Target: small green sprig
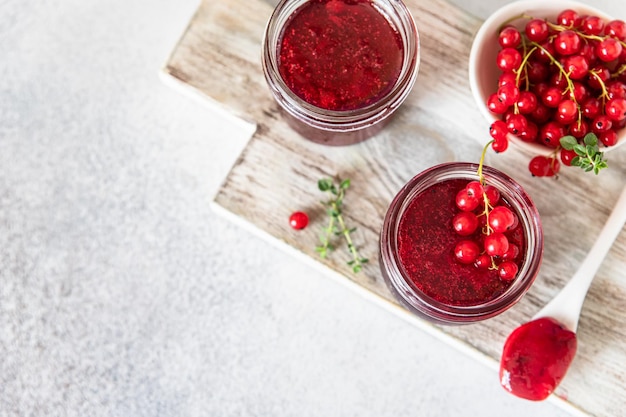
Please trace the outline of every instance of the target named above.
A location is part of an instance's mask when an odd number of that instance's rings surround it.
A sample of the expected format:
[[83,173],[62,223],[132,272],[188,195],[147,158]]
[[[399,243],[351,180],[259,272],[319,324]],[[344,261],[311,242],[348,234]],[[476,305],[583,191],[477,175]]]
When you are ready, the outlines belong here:
[[607,168],[608,166],[603,153],[599,151],[597,136],[593,133],[589,133],[584,137],[582,145],[575,137],[569,135],[565,136],[560,139],[560,143],[561,147],[567,150],[574,151],[576,155],[571,162],[571,166],[578,166],[586,172],[592,171],[597,175],[601,169]]
[[346,263],[351,266],[354,273],[361,271],[363,264],[368,262],[368,259],[360,256],[357,249],[352,240],[351,235],[357,228],[347,228],[342,213],[345,194],[350,185],[350,179],[340,180],[338,186],[331,178],[326,178],[318,181],[318,187],[320,191],[330,194],[330,199],[321,203],[326,207],[326,211],[329,217],[328,223],[320,237],[321,245],[316,247],[316,250],[322,258],[327,258],[329,251],[334,249],[331,240],[333,236],[342,236],[347,244],[352,259]]

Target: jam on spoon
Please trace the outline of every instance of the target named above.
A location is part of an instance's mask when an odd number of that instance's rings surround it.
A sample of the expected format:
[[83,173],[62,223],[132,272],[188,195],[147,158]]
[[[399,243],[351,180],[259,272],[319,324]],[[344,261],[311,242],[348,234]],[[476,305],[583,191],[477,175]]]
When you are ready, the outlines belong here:
[[564,377],[575,355],[577,346],[576,331],[582,305],[588,289],[603,259],[626,222],[626,186],[622,192],[613,210],[596,241],[574,276],[555,298],[536,314],[533,320],[520,326],[511,333],[504,345],[499,374],[501,385],[508,391],[521,398],[537,401],[547,398],[556,388]]

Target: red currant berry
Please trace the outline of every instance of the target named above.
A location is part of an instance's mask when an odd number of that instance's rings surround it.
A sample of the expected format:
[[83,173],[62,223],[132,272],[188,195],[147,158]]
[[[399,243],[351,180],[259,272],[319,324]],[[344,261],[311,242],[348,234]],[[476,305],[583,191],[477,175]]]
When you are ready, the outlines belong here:
[[495,232],[486,236],[484,240],[484,248],[486,253],[490,256],[501,256],[508,251],[509,247],[509,242],[507,237],[502,233]]
[[551,177],[556,176],[560,170],[560,162],[555,158],[550,158],[549,161],[548,171],[546,175],[546,176]]
[[470,196],[466,189],[464,188],[457,193],[456,200],[456,204],[459,209],[463,211],[472,211],[476,209],[480,203],[480,199],[476,196]]
[[541,103],[537,103],[537,108],[529,115],[536,124],[541,125],[549,121],[552,117],[552,110],[546,106]]
[[609,70],[606,66],[602,65],[597,65],[589,70],[587,78],[587,84],[594,89],[599,90],[604,86],[606,82],[610,80],[611,74]]
[[547,90],[551,85],[547,82],[540,82],[531,87],[531,91],[535,93],[538,98],[540,98],[544,95]]
[[519,88],[511,84],[506,84],[506,85],[499,87],[497,91],[498,96],[507,106],[511,106],[516,103],[520,95],[520,91]]
[[582,23],[581,28],[583,32],[588,35],[599,35],[603,32],[605,24],[603,19],[597,16],[589,15],[591,16],[586,16],[582,19]]
[[525,142],[529,142],[530,143],[535,142],[538,136],[538,128],[536,124],[530,121],[527,124],[526,130],[522,131],[518,136],[518,138]]
[[573,100],[568,99],[560,102],[557,108],[555,115],[557,121],[562,124],[569,124],[576,120],[578,116],[578,107],[577,103]]
[[289,218],[289,223],[292,228],[298,230],[304,229],[308,224],[309,220],[308,215],[303,212],[299,211],[291,214]]
[[483,195],[484,191],[484,188],[480,181],[470,181],[466,186],[466,190],[468,194],[472,197],[475,197],[481,199]]
[[520,45],[521,41],[521,34],[518,29],[512,26],[506,26],[500,31],[498,40],[501,47],[504,48],[509,47],[516,48]]
[[521,64],[522,60],[522,56],[520,52],[513,48],[502,48],[498,53],[496,59],[497,66],[504,72],[509,72],[517,70]]
[[518,272],[518,267],[516,263],[511,261],[506,261],[501,263],[498,267],[498,274],[500,278],[504,281],[509,281],[513,280],[516,276]]
[[517,86],[517,77],[515,73],[513,72],[503,72],[500,76],[498,80],[498,87],[501,87],[505,85],[512,85]]
[[572,80],[579,80],[584,78],[588,75],[589,65],[587,58],[579,54],[574,54],[566,57],[563,61],[563,68],[569,75]]
[[482,269],[488,269],[492,267],[492,258],[488,255],[484,254],[480,254],[477,258],[474,264],[477,268]]
[[539,19],[533,19],[526,23],[525,29],[525,33],[527,37],[530,41],[539,43],[544,41],[548,37],[549,33],[549,28],[545,20]]
[[608,147],[613,146],[617,143],[618,139],[618,137],[616,131],[612,129],[607,130],[609,131],[604,132],[599,135],[599,139],[602,144]]
[[602,104],[600,100],[594,97],[591,97],[584,101],[581,107],[581,111],[584,117],[591,120],[592,119],[599,115],[602,107]]
[[571,166],[572,161],[577,155],[575,151],[562,148],[560,151],[560,158],[562,163],[567,166]]
[[615,121],[613,123],[612,129],[616,131],[618,131],[626,127],[626,119],[621,119],[623,120]]
[[569,134],[573,136],[578,139],[584,138],[584,136],[588,133],[589,129],[587,122],[583,120],[577,120],[569,125]]
[[454,251],[455,256],[458,261],[464,264],[471,264],[475,262],[480,253],[480,250],[476,242],[469,240],[463,240],[456,245]]
[[541,99],[543,104],[548,107],[552,108],[556,108],[561,101],[563,97],[561,90],[557,87],[551,86],[542,94]]
[[563,56],[570,55],[577,53],[580,49],[581,44],[581,40],[579,36],[575,31],[571,30],[565,30],[558,33],[554,39],[554,45],[556,52]]
[[610,62],[615,60],[619,57],[622,52],[622,46],[619,40],[609,37],[599,42],[596,46],[595,52],[598,58],[599,59],[604,62]]
[[573,81],[573,91],[570,91],[569,98],[573,100],[577,103],[581,103],[585,101],[590,95],[589,90],[583,82],[577,81]]
[[518,109],[521,114],[529,114],[533,112],[537,107],[538,102],[537,97],[533,92],[527,91],[521,91],[518,99],[517,104]]
[[507,121],[507,130],[514,135],[518,135],[522,131],[526,130],[527,124],[527,120],[525,116],[521,114],[512,114]]
[[600,114],[594,118],[591,124],[591,130],[597,135],[607,131],[612,128],[612,121],[606,115]]
[[505,122],[501,120],[495,120],[490,126],[489,131],[490,135],[494,140],[501,139],[506,139],[508,133],[507,126]]
[[626,116],[626,99],[622,98],[614,98],[608,100],[605,105],[605,112],[606,116],[610,118],[612,121],[616,121],[623,120]]
[[485,185],[484,188],[484,194],[486,195],[487,199],[488,202],[491,207],[495,207],[498,203],[500,200],[500,193],[497,188],[491,185]]
[[520,251],[519,246],[511,243],[509,245],[509,249],[502,255],[502,259],[511,261],[517,259],[520,253]]
[[551,74],[550,69],[547,63],[542,62],[538,60],[533,60],[526,63],[524,68],[529,81],[534,84],[545,81],[549,78]]
[[613,81],[606,84],[606,92],[609,99],[618,98],[626,98],[626,84],[622,82],[618,81]]
[[476,215],[472,212],[462,211],[455,215],[452,221],[453,228],[456,232],[458,234],[462,236],[468,236],[474,233],[478,226],[478,219]]
[[553,61],[556,52],[554,48],[554,44],[548,40],[541,42],[537,42],[540,44],[540,48],[536,50],[532,57],[536,58],[539,61],[544,63],[549,64]]
[[509,143],[508,138],[504,138],[494,139],[494,140],[491,145],[491,146],[494,151],[494,152],[499,153],[506,151],[507,148],[508,150],[508,145]]
[[530,160],[529,165],[529,170],[532,175],[538,177],[542,177],[547,176],[548,172],[550,168],[550,159],[543,155],[537,155]]
[[559,122],[551,121],[542,126],[539,132],[539,141],[549,147],[555,148],[560,145],[560,140],[565,134],[565,129]]
[[552,87],[556,87],[561,91],[565,90],[568,86],[568,77],[561,72],[560,71],[555,73],[550,77],[550,84]]
[[559,25],[571,28],[575,28],[579,26],[581,19],[578,13],[570,8],[565,10],[561,11],[557,17],[556,22]]
[[497,93],[492,93],[488,98],[487,102],[487,106],[492,113],[497,114],[504,114],[509,106],[504,103],[500,98]]
[[626,41],[626,23],[622,20],[614,20],[609,22],[605,25],[604,34],[613,37],[622,41]]
[[508,207],[504,206],[498,206],[489,212],[488,219],[489,226],[496,232],[503,233],[509,230],[514,226],[516,222],[515,215]]
[[594,63],[598,60],[597,59],[595,51],[595,44],[591,42],[585,42],[581,47],[580,51],[579,53],[587,59],[588,63]]

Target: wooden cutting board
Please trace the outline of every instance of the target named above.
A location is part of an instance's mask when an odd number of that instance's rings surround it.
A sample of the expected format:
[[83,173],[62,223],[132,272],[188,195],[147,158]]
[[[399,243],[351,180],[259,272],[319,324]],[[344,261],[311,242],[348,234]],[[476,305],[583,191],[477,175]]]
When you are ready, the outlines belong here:
[[[532,178],[526,168],[529,158],[516,149],[489,157],[488,163],[516,178],[527,190],[540,210],[545,232],[545,254],[540,276],[524,299],[505,314],[482,323],[458,327],[437,327],[415,318],[394,302],[381,277],[377,260],[378,234],[389,202],[405,182],[425,168],[446,161],[478,161],[482,146],[488,139],[488,123],[481,117],[471,96],[467,74],[467,62],[473,36],[482,21],[442,0],[405,0],[417,23],[421,41],[421,64],[416,86],[393,120],[378,136],[350,147],[327,147],[307,141],[291,130],[282,119],[266,85],[261,68],[261,40],[266,22],[274,7],[264,0],[207,0],[202,3],[162,71],[167,81],[184,91],[194,94],[258,126],[256,131],[215,196],[215,207],[290,253],[316,265],[345,284],[385,306],[419,326],[497,366],[505,337],[549,301],[574,273],[594,241],[626,181],[626,149],[615,150],[608,155],[610,168],[596,177],[573,168],[565,169],[558,180]],[[579,352],[567,376],[551,400],[587,414],[606,417],[624,415],[626,401],[626,234],[622,232],[598,273],[586,301],[579,326]],[[349,224],[358,227],[353,237],[361,253],[371,260],[360,274],[352,274],[344,251],[337,250],[326,260],[319,259],[314,249],[325,220],[317,179],[328,177],[351,178],[352,186],[347,192],[345,213]],[[287,218],[295,210],[308,211],[311,225],[301,232],[290,229]],[[206,138],[223,141],[229,138]]]

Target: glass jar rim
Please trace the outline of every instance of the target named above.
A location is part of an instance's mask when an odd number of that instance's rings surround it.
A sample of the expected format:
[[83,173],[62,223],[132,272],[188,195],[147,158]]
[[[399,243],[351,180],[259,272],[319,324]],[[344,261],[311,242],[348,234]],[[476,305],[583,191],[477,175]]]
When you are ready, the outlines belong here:
[[262,62],[264,75],[272,93],[283,109],[293,116],[319,128],[330,130],[336,125],[345,129],[347,124],[356,129],[366,127],[392,114],[405,100],[415,83],[419,66],[420,56],[419,37],[417,27],[410,12],[401,0],[371,0],[372,3],[397,31],[401,36],[403,44],[403,58],[401,71],[392,89],[378,100],[365,106],[349,110],[328,110],[312,105],[293,93],[283,80],[278,67],[278,46],[284,25],[290,16],[302,5],[311,0],[281,0],[274,10],[266,26],[263,39]]
[[414,198],[433,184],[428,181],[441,181],[460,178],[469,180],[478,179],[476,172],[478,165],[474,163],[458,162],[450,162],[434,166],[418,174],[406,183],[393,199],[386,214],[381,231],[380,244],[381,268],[385,268],[385,277],[394,288],[396,293],[409,308],[441,322],[458,323],[483,320],[504,312],[518,301],[528,290],[537,276],[543,255],[543,234],[539,214],[531,199],[522,187],[510,177],[501,171],[489,166],[483,166],[483,174],[489,184],[496,186],[518,214],[522,223],[526,241],[526,254],[518,276],[510,287],[500,295],[485,302],[466,306],[459,306],[443,303],[425,294],[413,284],[401,266],[397,248],[397,236],[399,223],[405,210]]

